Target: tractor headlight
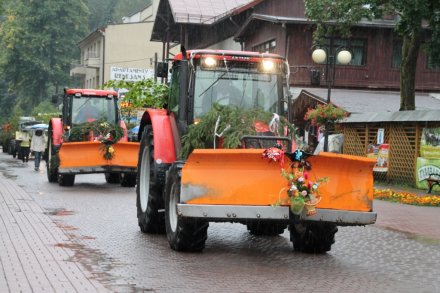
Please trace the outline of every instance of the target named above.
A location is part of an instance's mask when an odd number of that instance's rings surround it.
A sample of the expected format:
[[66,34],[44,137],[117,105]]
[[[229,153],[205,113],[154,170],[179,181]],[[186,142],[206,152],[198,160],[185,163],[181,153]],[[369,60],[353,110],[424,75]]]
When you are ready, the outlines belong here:
[[274,62],[270,60],[263,60],[262,63],[262,70],[265,72],[272,72],[274,70],[275,66]]
[[207,57],[203,59],[203,65],[206,67],[214,67],[216,64],[217,63],[215,58],[211,57]]

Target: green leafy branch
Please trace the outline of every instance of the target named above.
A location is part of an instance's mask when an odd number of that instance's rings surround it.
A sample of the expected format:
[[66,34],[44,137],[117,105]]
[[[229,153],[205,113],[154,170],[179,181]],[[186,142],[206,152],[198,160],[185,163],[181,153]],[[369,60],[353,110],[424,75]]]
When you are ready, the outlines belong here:
[[165,84],[158,82],[151,78],[139,81],[133,82],[134,81],[116,80],[110,80],[105,83],[103,87],[106,88],[123,89],[127,89],[128,91],[125,96],[125,100],[131,102],[131,104],[128,108],[130,109],[145,108],[149,107],[154,108],[164,108],[167,101],[169,87]]

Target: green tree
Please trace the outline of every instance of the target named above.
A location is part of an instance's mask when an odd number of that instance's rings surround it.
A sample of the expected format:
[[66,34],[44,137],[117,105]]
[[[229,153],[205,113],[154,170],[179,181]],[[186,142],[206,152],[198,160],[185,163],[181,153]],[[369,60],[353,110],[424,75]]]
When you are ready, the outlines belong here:
[[151,3],[151,0],[88,0],[88,6],[91,13],[91,17],[89,19],[89,30],[93,31],[110,23],[121,23],[123,17],[139,11]]
[[46,100],[40,102],[37,106],[33,108],[31,113],[33,117],[34,117],[39,121],[46,123],[48,123],[52,117],[57,117],[60,113],[60,112],[50,101]]
[[79,49],[77,44],[87,33],[88,8],[82,0],[49,0],[43,1],[9,0],[4,6],[5,20],[1,23],[0,34],[2,45],[0,49],[0,69],[8,85],[8,90],[16,93],[19,98],[29,111],[42,100],[48,97],[48,88],[56,88],[68,84],[70,67],[74,60],[79,58]]
[[395,30],[402,39],[403,43],[402,48],[402,55],[400,79],[400,89],[401,97],[400,110],[415,110],[415,80],[417,61],[419,53],[422,48],[426,49],[430,57],[431,65],[436,66],[440,65],[440,1],[436,0],[341,0],[337,1],[331,0],[305,0],[306,16],[311,20],[316,21],[317,29],[315,32],[315,41],[325,36],[339,34],[346,37],[350,37],[350,28],[363,19],[378,19],[386,15],[396,15],[396,25]]

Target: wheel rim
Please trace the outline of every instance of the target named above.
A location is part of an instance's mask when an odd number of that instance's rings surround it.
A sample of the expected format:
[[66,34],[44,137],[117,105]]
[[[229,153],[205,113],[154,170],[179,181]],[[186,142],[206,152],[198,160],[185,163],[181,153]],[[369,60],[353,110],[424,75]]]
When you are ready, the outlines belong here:
[[169,212],[168,214],[170,227],[173,232],[175,232],[177,228],[177,224],[178,218],[177,214],[178,192],[177,187],[178,189],[178,185],[174,182],[172,185],[170,194],[169,205]]
[[148,199],[150,184],[150,164],[149,147],[145,147],[143,150],[141,160],[141,165],[139,177],[140,179],[140,192],[139,190],[140,194],[139,193],[141,208],[144,213],[145,212],[147,208],[148,203]]

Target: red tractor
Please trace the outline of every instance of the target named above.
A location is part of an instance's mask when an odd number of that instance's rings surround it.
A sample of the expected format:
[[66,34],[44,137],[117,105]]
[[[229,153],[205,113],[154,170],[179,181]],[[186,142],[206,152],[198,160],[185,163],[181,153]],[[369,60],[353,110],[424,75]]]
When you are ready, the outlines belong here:
[[[229,105],[245,110],[257,108],[267,112],[290,118],[289,67],[285,59],[279,55],[253,52],[210,50],[183,51],[172,60],[170,89],[167,109],[147,109],[142,118],[140,126],[141,145],[139,150],[137,184],[137,213],[139,228],[146,233],[166,233],[170,247],[178,251],[201,251],[205,246],[209,222],[236,222],[246,225],[250,233],[257,235],[277,235],[282,233],[288,225],[294,250],[316,253],[330,251],[338,225],[363,225],[375,223],[376,213],[372,211],[373,172],[374,160],[338,154],[322,153],[309,159],[313,165],[311,176],[329,176],[329,181],[322,190],[323,199],[317,206],[318,213],[313,216],[302,214],[298,216],[290,213],[288,204],[275,205],[282,191],[286,189],[286,182],[280,174],[280,164],[270,164],[261,158],[266,149],[283,141],[283,151],[293,153],[292,133],[281,136],[274,132],[267,133],[269,121],[254,125],[258,135],[242,136],[242,145],[235,149],[222,148],[222,138],[217,137],[217,126],[212,130],[213,148],[194,149],[187,158],[182,156],[182,138],[191,126],[204,121],[214,104]],[[282,166],[286,171],[293,162],[287,157]]]
[[[124,121],[120,119],[117,92],[110,90],[78,89],[65,89],[62,104],[62,118],[54,118],[50,120],[48,131],[47,164],[47,175],[49,182],[57,182],[62,186],[72,186],[75,180],[75,176],[79,174],[104,173],[107,183],[119,183],[123,186],[132,187],[136,185],[137,157],[139,142],[127,142],[127,130]],[[82,141],[69,141],[69,136],[74,129],[91,123],[95,123],[109,126],[118,124],[122,130],[122,137],[115,143],[111,145],[104,145],[98,133],[91,131],[86,132]],[[103,157],[103,151],[111,150],[111,156]]]

